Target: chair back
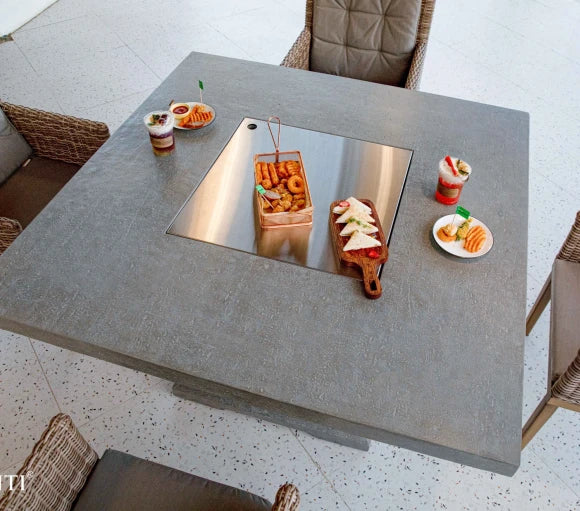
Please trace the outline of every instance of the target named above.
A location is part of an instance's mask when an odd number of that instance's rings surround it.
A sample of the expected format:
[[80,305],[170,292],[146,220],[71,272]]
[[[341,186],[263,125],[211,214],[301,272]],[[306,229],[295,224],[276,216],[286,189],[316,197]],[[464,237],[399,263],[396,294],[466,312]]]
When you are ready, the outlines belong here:
[[310,55],[310,70],[403,87],[407,80],[417,44],[421,41],[426,42],[430,26],[433,1],[419,0],[310,0],[306,7],[306,28],[311,27],[312,37]]

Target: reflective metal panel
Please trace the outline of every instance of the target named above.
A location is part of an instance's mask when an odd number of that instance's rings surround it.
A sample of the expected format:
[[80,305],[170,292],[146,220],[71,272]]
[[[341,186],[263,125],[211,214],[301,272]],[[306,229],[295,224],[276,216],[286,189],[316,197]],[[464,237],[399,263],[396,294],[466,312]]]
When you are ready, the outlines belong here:
[[176,235],[219,245],[320,270],[360,278],[358,272],[340,265],[335,257],[328,224],[330,202],[351,196],[370,199],[374,202],[388,242],[391,234],[399,202],[412,156],[412,151],[284,125],[282,126],[281,151],[301,150],[314,207],[313,226],[261,230],[255,209],[253,156],[257,153],[275,152],[266,121],[245,118],[200,184],[180,210],[167,232]]

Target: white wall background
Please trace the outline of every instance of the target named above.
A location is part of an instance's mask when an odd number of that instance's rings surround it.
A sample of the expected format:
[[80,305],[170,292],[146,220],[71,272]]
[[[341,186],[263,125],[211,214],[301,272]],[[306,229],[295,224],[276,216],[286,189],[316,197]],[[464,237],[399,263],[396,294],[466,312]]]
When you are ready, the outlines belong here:
[[9,34],[26,23],[57,0],[0,0],[0,36]]

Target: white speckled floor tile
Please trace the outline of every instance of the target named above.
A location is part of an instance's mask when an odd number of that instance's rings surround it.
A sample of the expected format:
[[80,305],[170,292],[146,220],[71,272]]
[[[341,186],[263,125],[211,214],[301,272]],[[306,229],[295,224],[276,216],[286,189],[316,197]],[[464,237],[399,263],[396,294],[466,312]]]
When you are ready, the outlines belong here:
[[104,3],[115,0],[83,0],[82,2],[77,0],[58,0],[42,12],[19,29],[16,33],[38,28],[53,24],[60,23],[90,14],[92,5],[96,3]]
[[[16,33],[12,37],[37,72],[46,74],[57,68],[67,69],[71,62],[79,60],[90,61],[101,52],[124,46],[123,42],[96,15],[87,15],[82,17],[47,26]],[[61,36],[66,33],[66,37]]]
[[[0,467],[0,476],[5,475],[16,475],[22,466],[23,466],[25,459],[24,457],[22,460],[8,467]],[[4,483],[3,485],[3,490],[4,488]],[[5,482],[4,480],[3,483]],[[1,496],[1,491],[0,494]]]
[[348,511],[349,509],[342,498],[332,487],[326,480],[305,491],[301,491],[300,507],[300,511]]
[[62,109],[51,89],[46,84],[36,73],[15,42],[7,42],[0,45],[0,100],[16,104],[33,107],[53,112],[61,113]]
[[294,11],[303,17],[305,16],[305,4],[307,3],[301,0],[278,0],[278,4],[279,3]]
[[[559,102],[549,102],[538,99],[534,101],[530,108],[530,173],[542,175],[557,185],[564,187],[566,192],[572,196],[580,189],[580,175],[575,165],[570,165],[570,161],[577,161],[580,144],[580,130],[578,126],[578,118],[574,117]],[[576,202],[577,208],[580,209],[580,203]]]
[[[211,26],[217,30],[258,61],[277,65],[281,62],[304,27],[304,16],[280,4],[271,3],[266,7],[246,12],[234,17],[224,18],[211,22]],[[284,19],[284,23],[280,24],[279,19]]]
[[544,281],[550,272],[555,257],[562,245],[573,224],[576,213],[580,207],[578,199],[573,197],[570,193],[536,172],[530,172],[529,199],[528,240],[528,272],[536,277],[540,281]]
[[28,338],[23,336],[0,330],[0,469],[16,464],[26,457],[46,427],[49,421],[59,410]]
[[125,97],[135,93],[148,90],[159,85],[160,80],[127,46],[96,54],[92,60],[79,60],[72,62],[65,68],[55,68],[48,72],[38,73],[53,89],[59,91],[59,100],[65,112],[73,115],[77,111]]
[[62,411],[70,415],[77,426],[82,425],[114,407],[161,383],[160,379],[146,374],[50,345],[33,339],[32,343],[42,367]]
[[454,2],[443,1],[436,4],[432,26],[430,34],[430,40],[435,39],[441,42],[449,45],[460,42],[475,34],[486,34],[488,31],[496,28],[497,24],[489,18],[478,13],[474,10],[472,2],[463,2],[459,9]]
[[[179,37],[183,35],[177,32],[188,32],[193,36],[202,36],[205,27],[214,20],[235,16],[241,13],[271,4],[276,5],[266,0],[220,0],[217,9],[214,0],[197,0],[193,1],[173,0],[125,0],[119,5],[109,5],[101,9],[97,13],[118,36],[126,42],[148,35],[162,47],[171,39],[172,34]],[[161,9],[168,15],[163,16],[151,15],[151,11]]]
[[560,407],[555,413],[530,442],[529,447],[556,474],[580,496],[580,467],[578,463],[578,455],[580,451],[580,414]]
[[[163,45],[161,45],[147,34],[142,32],[122,35],[128,46],[132,50],[154,71],[156,75],[163,79],[170,74],[187,55],[193,51],[215,54],[232,58],[251,59],[248,54],[219,32],[206,24],[191,28],[187,27],[170,32]],[[187,19],[181,21],[187,24]]]
[[107,447],[120,450],[220,482],[245,489],[272,500],[279,486],[287,482],[292,482],[302,489],[311,487],[322,481],[322,475],[288,428],[265,422],[232,412],[218,410],[177,398],[170,394],[166,385],[141,395],[130,402],[107,413],[81,428],[81,432],[101,455]]
[[[580,74],[578,65],[562,55],[507,28],[500,26],[484,34],[475,34],[460,42],[452,45],[456,49],[471,60],[479,63],[536,96],[556,101],[569,112],[576,116],[580,114],[580,100],[575,92],[580,88]],[[509,48],[509,51],[497,51],[498,47]],[[489,44],[490,38],[495,44]]]
[[538,280],[532,275],[528,273],[527,280],[527,314],[531,309],[531,308],[535,302],[541,289],[542,289],[543,283]]
[[82,118],[105,122],[108,126],[111,134],[123,124],[128,118],[151,93],[155,89],[150,89],[145,91],[139,92],[123,98],[85,109],[80,109],[76,111],[75,115]]
[[540,44],[573,61],[580,64],[580,53],[575,51],[578,44],[577,24],[567,22],[571,19],[569,13],[561,16],[555,17],[543,17],[539,18],[531,17],[522,20],[511,27],[517,33]]
[[421,85],[423,91],[467,100],[526,111],[529,109],[530,102],[522,88],[502,76],[488,69],[480,63],[474,62],[458,51],[436,40],[431,40],[429,44]]
[[523,452],[521,466],[512,479],[425,456],[401,449],[394,449],[374,442],[371,450],[364,459],[347,465],[343,470],[333,473],[331,477],[334,487],[352,509],[361,510],[419,510],[434,509],[482,511],[500,509],[524,511],[567,510],[577,509],[580,502],[577,495],[566,485],[538,458],[530,451]]

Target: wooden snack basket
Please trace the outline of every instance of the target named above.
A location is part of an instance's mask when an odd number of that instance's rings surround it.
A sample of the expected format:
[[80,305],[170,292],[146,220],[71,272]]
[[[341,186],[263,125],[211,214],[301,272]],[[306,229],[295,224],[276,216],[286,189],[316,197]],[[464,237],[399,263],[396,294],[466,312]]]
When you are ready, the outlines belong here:
[[[289,151],[279,152],[280,136],[280,119],[276,117],[270,117],[268,120],[268,127],[272,136],[275,148],[275,152],[271,153],[254,154],[254,170],[258,162],[275,163],[287,161],[298,161],[300,165],[300,176],[304,183],[305,207],[297,211],[271,212],[264,212],[263,206],[265,201],[257,190],[254,190],[255,200],[260,222],[262,229],[272,229],[284,227],[289,227],[311,225],[313,221],[313,208],[312,200],[302,158],[300,151]],[[271,119],[276,119],[279,126],[277,143],[274,137],[270,125]],[[255,177],[255,185],[259,184]]]

